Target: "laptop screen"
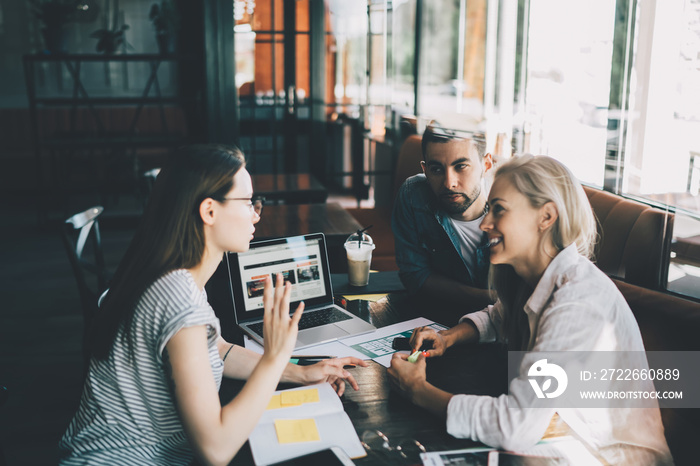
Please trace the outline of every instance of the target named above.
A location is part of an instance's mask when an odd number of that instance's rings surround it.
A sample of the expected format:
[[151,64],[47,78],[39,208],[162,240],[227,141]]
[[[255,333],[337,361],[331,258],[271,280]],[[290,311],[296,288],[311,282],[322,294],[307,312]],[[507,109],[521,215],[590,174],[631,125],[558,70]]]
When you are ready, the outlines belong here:
[[309,235],[251,243],[249,250],[245,253],[231,254],[230,269],[237,317],[239,321],[263,316],[263,294],[265,277],[271,276],[274,280],[276,274],[281,273],[285,281],[290,282],[292,286],[291,293],[292,310],[296,309],[296,303],[304,300],[308,306],[317,303],[328,303],[333,301],[327,262],[324,238],[319,234]]

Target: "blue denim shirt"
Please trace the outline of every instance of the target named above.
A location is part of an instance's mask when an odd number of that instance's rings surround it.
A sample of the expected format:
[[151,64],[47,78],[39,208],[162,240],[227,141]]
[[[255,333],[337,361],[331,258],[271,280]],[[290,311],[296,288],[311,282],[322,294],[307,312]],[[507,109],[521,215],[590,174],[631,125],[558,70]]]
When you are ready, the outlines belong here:
[[446,213],[438,208],[437,199],[429,185],[424,173],[408,178],[400,188],[392,215],[392,228],[395,239],[395,253],[400,277],[405,287],[412,292],[419,290],[431,273],[437,273],[471,286],[486,288],[489,266],[487,235],[483,236],[481,244],[474,252],[476,256],[476,270],[469,270],[461,255],[461,248],[458,237]]

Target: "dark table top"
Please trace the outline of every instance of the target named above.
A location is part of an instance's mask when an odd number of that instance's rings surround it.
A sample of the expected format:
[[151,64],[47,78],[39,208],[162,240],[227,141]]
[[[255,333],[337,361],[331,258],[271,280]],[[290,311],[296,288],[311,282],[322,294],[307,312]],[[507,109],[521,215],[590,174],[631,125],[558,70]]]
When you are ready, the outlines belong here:
[[[385,434],[394,445],[413,439],[417,440],[431,451],[464,448],[477,445],[469,440],[457,439],[447,434],[444,420],[416,406],[391,389],[385,367],[371,361],[369,367],[350,369],[361,388],[356,392],[349,387],[341,399],[359,437],[366,431],[379,430]],[[428,360],[427,375],[430,382],[449,392],[497,396],[507,390],[507,350],[501,345],[488,344],[450,349],[445,356]],[[416,317],[419,310],[411,307],[412,300],[403,293],[390,295],[374,303],[363,301],[359,307],[349,309],[379,327]],[[357,465],[420,464],[419,458],[407,462],[394,452],[373,452],[364,457],[354,460]],[[221,391],[222,402],[229,402],[242,387],[242,382],[225,379]],[[247,443],[230,464],[237,465],[253,465],[251,451]]]
[[383,272],[377,272],[371,273],[368,284],[364,286],[352,286],[348,284],[348,273],[335,273],[331,274],[331,279],[334,295],[352,295],[375,294],[405,292],[406,290],[398,275],[398,271],[387,271]]
[[277,203],[281,201],[286,204],[324,203],[328,196],[328,191],[313,175],[306,173],[301,173],[297,174],[255,174],[251,175],[255,194],[264,196],[268,202]]

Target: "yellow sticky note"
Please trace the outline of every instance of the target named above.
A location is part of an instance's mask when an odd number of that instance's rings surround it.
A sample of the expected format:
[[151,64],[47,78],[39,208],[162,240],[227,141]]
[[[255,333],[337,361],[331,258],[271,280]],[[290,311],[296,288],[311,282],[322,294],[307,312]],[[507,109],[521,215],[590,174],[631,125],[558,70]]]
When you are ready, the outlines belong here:
[[282,392],[281,395],[280,403],[283,407],[300,405],[306,403],[320,402],[318,391],[315,387],[314,389],[309,389],[289,391]]
[[367,301],[374,302],[378,301],[388,295],[385,293],[381,294],[375,294],[353,295],[344,295],[344,296],[348,301],[359,300],[363,300]]
[[312,418],[308,419],[285,419],[275,420],[275,425],[278,441],[281,444],[319,441],[320,437],[318,431],[315,420]]
[[268,404],[266,409],[268,410],[279,409],[285,407],[297,406],[301,404],[302,403],[290,404],[292,403],[284,404],[282,402],[280,393],[276,395],[273,395]]

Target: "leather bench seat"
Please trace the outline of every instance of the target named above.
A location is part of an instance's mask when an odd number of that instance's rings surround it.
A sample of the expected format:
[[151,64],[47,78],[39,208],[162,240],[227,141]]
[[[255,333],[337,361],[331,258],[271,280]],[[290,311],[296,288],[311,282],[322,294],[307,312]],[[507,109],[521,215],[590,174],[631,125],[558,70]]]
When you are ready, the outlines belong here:
[[599,236],[595,252],[595,261],[597,266],[608,275],[623,279],[629,283],[656,290],[665,290],[667,285],[674,214],[660,209],[601,190],[583,186],[598,221],[598,232]]
[[[646,351],[700,351],[700,303],[660,292],[633,285],[614,279],[615,283],[622,293],[634,314],[640,329]],[[700,409],[690,408],[660,408],[668,444],[677,466],[697,464],[697,452],[694,445],[700,437]],[[684,397],[698,397],[700,393],[684,393]]]

